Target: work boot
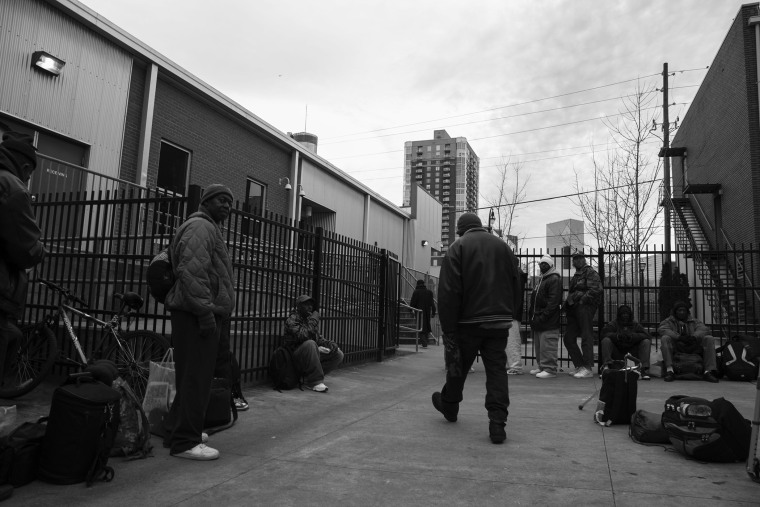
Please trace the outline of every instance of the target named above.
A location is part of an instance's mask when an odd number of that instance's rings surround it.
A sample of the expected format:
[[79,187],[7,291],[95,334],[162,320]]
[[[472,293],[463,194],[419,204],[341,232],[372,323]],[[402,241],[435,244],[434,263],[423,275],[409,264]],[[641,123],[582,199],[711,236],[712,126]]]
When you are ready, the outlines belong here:
[[[434,392],[432,396],[432,402],[434,406],[437,410],[443,414],[447,421],[452,422],[457,422],[458,404],[453,404],[449,403],[447,407],[444,407],[444,403],[441,396],[441,392]],[[452,410],[451,405],[455,406]]]
[[489,424],[489,434],[491,441],[495,444],[499,444],[503,443],[506,439],[505,424],[504,422],[490,421]]

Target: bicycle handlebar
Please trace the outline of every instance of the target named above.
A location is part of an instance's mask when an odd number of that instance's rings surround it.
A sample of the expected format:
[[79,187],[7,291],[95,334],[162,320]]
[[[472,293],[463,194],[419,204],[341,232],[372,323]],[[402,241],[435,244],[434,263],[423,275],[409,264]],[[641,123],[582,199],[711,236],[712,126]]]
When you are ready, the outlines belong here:
[[89,307],[88,303],[78,296],[67,289],[47,280],[39,278],[37,280],[38,282],[55,291],[62,295],[65,299],[70,300],[84,306],[85,307]]

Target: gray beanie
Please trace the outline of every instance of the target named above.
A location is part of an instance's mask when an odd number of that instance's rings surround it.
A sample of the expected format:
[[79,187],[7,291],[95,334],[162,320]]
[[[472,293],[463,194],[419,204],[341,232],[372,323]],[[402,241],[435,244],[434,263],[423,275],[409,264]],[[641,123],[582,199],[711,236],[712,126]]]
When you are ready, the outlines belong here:
[[231,191],[227,186],[220,184],[210,184],[204,191],[201,198],[201,204],[212,198],[221,194],[226,194],[231,200],[235,200]]

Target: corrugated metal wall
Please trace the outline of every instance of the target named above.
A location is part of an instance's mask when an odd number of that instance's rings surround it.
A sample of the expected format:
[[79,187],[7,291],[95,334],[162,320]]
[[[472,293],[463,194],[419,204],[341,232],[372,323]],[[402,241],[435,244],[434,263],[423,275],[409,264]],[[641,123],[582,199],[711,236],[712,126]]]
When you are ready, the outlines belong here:
[[[0,5],[0,111],[91,146],[88,168],[113,177],[118,177],[132,60],[129,55],[40,0],[1,0]],[[67,62],[58,78],[31,69],[32,52],[43,50]]]

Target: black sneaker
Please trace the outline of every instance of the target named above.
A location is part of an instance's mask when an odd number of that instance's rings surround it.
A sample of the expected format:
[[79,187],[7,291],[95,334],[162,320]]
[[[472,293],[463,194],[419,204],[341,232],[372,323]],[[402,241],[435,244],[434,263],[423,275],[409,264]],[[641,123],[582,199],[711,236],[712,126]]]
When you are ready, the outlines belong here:
[[703,380],[713,383],[717,383],[720,381],[710,372],[705,372],[703,376]]
[[663,379],[666,382],[672,382],[676,379],[675,378],[674,372],[670,371],[667,371]]
[[651,379],[648,369],[644,369],[641,373],[641,380],[645,380],[647,381]]
[[489,424],[489,435],[492,443],[497,444],[501,444],[506,440],[505,423],[490,421]]
[[432,402],[434,406],[437,410],[443,414],[447,421],[452,422],[456,422],[457,418],[458,406],[456,412],[448,411],[444,410],[440,392],[434,392],[432,396]]

